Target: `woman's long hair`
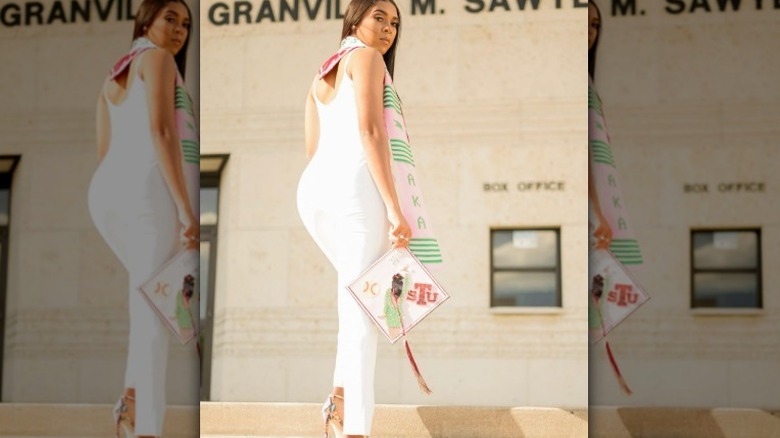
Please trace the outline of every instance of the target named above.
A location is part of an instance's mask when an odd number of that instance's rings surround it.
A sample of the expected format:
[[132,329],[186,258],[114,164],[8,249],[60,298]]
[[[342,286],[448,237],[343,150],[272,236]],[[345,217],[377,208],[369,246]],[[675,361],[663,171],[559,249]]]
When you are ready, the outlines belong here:
[[353,26],[357,26],[364,17],[370,8],[380,1],[384,1],[389,3],[396,7],[399,20],[395,38],[392,45],[383,56],[386,67],[391,76],[393,76],[394,70],[394,64],[398,42],[399,42],[401,31],[401,17],[400,10],[394,0],[351,0],[346,10],[341,37],[342,40],[351,34]]
[[[190,23],[192,23],[192,14],[190,9],[184,0],[143,0],[136,14],[133,35],[133,40],[144,36],[146,32],[145,28],[150,26],[162,9],[163,9],[170,3],[180,3],[185,7],[189,16]],[[187,51],[191,33],[191,29],[187,35],[182,47],[175,57],[175,61],[181,75],[184,79],[186,69]]]
[[602,16],[601,12],[594,0],[588,0],[588,4],[593,6],[596,10],[598,14],[599,18],[599,26],[597,35],[592,47],[588,50],[588,67],[589,75],[594,79],[595,71],[596,57],[598,44],[601,33],[601,24]]

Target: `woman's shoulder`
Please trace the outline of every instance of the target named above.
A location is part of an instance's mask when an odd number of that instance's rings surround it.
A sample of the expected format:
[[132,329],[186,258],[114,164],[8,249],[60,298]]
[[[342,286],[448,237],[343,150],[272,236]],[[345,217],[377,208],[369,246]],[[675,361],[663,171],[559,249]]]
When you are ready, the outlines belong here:
[[385,66],[384,59],[381,53],[377,49],[369,47],[364,47],[355,49],[351,56],[348,67],[351,76],[354,71],[376,71],[378,70],[384,72]]
[[176,64],[174,56],[170,51],[160,48],[151,48],[145,52],[137,59],[138,65],[138,70],[142,77],[147,73],[160,74],[162,73],[165,76],[176,76],[178,70]]
[[368,47],[360,47],[355,49],[351,55],[353,59],[360,60],[364,62],[373,62],[377,61],[384,62],[382,55],[376,48]]
[[155,47],[147,50],[139,56],[139,60],[143,63],[162,65],[170,64],[175,65],[175,59],[173,55],[170,51],[160,48]]

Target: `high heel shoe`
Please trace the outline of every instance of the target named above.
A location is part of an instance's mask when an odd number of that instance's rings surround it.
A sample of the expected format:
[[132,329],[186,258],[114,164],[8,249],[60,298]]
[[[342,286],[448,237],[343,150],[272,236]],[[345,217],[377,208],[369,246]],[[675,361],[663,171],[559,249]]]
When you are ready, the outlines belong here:
[[134,419],[129,414],[129,409],[126,401],[135,401],[134,397],[126,395],[120,397],[115,406],[113,412],[114,419],[116,426],[116,438],[122,438],[119,433],[122,432],[125,438],[134,438]]
[[343,419],[336,413],[336,405],[334,399],[336,398],[344,400],[343,396],[335,394],[333,394],[328,397],[323,406],[322,412],[324,423],[324,438],[329,438],[329,430],[333,430],[333,435],[337,438],[344,438],[343,431]]

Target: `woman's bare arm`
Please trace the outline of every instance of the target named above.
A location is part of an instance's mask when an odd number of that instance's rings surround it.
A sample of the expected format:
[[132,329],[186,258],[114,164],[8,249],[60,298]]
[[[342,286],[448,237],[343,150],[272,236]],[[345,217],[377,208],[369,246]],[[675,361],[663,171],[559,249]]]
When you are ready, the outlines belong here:
[[96,129],[97,151],[98,162],[102,162],[103,159],[108,151],[110,141],[111,133],[110,118],[108,113],[108,109],[104,92],[105,86],[104,86],[98,97],[96,112]]
[[319,138],[319,122],[317,110],[313,95],[315,88],[316,80],[314,81],[307,96],[305,107],[305,120],[304,131],[305,149],[306,157],[310,160],[316,151]]
[[602,212],[594,177],[592,170],[591,162],[591,152],[589,146],[588,151],[588,192],[592,207],[599,221],[598,227],[594,231],[594,237],[596,237],[596,248],[608,249],[611,242],[612,236],[612,231]]
[[191,206],[182,169],[182,155],[175,117],[175,86],[177,69],[173,56],[168,52],[162,49],[155,49],[147,52],[140,61],[139,72],[145,88],[150,121],[151,134],[160,165],[160,169],[176,206],[179,219],[184,226],[183,237],[194,240],[199,237],[199,225]]
[[368,167],[375,182],[386,207],[388,218],[393,226],[391,234],[395,240],[396,246],[407,246],[409,240],[397,239],[401,235],[411,239],[411,230],[402,215],[391,171],[391,160],[388,135],[384,123],[383,105],[385,65],[382,56],[377,50],[369,48],[362,48],[354,51],[346,74],[350,74],[354,84],[360,134],[366,154]]

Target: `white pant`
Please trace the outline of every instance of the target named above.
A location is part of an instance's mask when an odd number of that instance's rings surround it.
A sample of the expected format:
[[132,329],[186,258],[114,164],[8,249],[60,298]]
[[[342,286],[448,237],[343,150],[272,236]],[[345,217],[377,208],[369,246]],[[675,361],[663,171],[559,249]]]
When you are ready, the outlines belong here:
[[338,286],[337,291],[339,326],[337,354],[333,382],[334,387],[344,387],[344,433],[348,435],[370,435],[374,410],[374,379],[378,331],[347,290],[346,285],[357,277],[390,248],[387,236],[389,226],[384,205],[366,166],[363,165],[354,172],[353,185],[336,187],[325,177],[316,174],[316,167],[307,170],[301,180],[298,191],[298,208],[302,221],[313,238],[338,272]]
[[343,236],[345,241],[340,252],[338,268],[338,312],[339,322],[338,343],[333,383],[333,387],[344,387],[344,433],[348,435],[370,435],[374,409],[374,380],[378,332],[375,326],[360,307],[346,288],[347,284],[356,278],[384,252],[384,248],[377,248],[376,244],[370,244],[368,239],[359,232],[348,236]]
[[161,436],[166,408],[165,391],[166,370],[169,345],[169,329],[165,326],[138,289],[146,281],[168,260],[180,249],[175,207],[167,191],[149,191],[149,195],[143,198],[144,203],[125,201],[133,197],[106,185],[97,185],[90,199],[90,209],[99,231],[129,274],[129,307],[130,325],[128,357],[125,379],[125,388],[135,388],[135,434],[141,435]]
[[148,251],[137,251],[138,256],[132,262],[134,268],[130,273],[129,307],[130,315],[130,325],[128,357],[125,379],[125,388],[135,388],[135,435],[140,436],[162,436],[162,432],[166,407],[166,373],[170,333],[169,328],[165,326],[137,288],[159,269],[162,263]]

